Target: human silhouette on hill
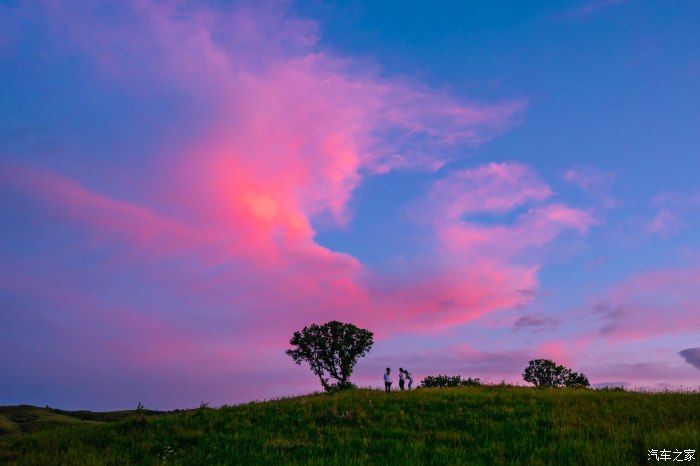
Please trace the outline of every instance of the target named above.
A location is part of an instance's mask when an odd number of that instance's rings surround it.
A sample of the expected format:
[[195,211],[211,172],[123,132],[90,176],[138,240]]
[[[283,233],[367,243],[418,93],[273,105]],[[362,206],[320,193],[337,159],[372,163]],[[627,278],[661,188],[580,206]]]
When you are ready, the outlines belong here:
[[393,382],[391,375],[391,370],[390,368],[386,368],[386,372],[384,374],[385,392],[388,394],[391,390],[391,386]]
[[403,371],[405,375],[405,377],[408,382],[408,390],[410,390],[412,389],[413,379],[412,375],[408,370],[404,369]]

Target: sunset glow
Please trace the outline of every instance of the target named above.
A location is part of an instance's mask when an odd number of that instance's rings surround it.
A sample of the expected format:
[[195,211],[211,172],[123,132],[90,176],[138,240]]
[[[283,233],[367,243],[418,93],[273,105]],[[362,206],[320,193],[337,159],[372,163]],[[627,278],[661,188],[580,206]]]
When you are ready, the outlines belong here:
[[102,409],[133,407],[139,399],[153,409],[228,403],[316,391],[313,373],[297,368],[284,353],[293,330],[337,318],[374,331],[375,349],[356,366],[356,383],[379,386],[386,365],[410,367],[417,378],[430,373],[459,373],[485,380],[519,382],[527,360],[544,356],[586,372],[593,384],[623,384],[636,387],[697,386],[700,382],[700,56],[699,4],[688,2],[647,6],[633,1],[583,8],[584,2],[562,2],[526,10],[518,1],[500,10],[452,5],[432,10],[348,3],[310,7],[308,3],[150,2],[60,2],[48,1],[0,4],[0,403]]

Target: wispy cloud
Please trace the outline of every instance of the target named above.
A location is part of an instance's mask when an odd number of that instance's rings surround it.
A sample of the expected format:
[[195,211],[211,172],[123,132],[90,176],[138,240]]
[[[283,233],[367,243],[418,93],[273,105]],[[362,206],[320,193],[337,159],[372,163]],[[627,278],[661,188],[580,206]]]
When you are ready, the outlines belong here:
[[556,18],[563,19],[584,19],[629,2],[629,0],[586,0],[571,8],[562,12],[552,15]]
[[607,209],[615,208],[621,206],[622,202],[612,194],[612,184],[615,178],[613,174],[609,173],[605,173],[590,167],[577,167],[566,170],[563,176],[563,180],[578,187],[586,192],[600,203],[601,207]]
[[663,237],[667,237],[679,232],[683,226],[683,222],[673,213],[668,208],[662,208],[650,219],[646,225],[646,231],[651,234],[657,235]]
[[593,307],[593,315],[602,320],[600,334],[613,341],[634,341],[665,334],[684,334],[696,332],[700,325],[700,318],[696,311],[700,297],[695,285],[700,277],[700,268],[694,266],[689,268],[665,269],[636,274],[617,284],[608,291],[606,298],[598,301]]
[[655,212],[652,217],[646,224],[646,231],[650,234],[659,236],[663,238],[669,237],[681,231],[686,225],[685,218],[692,216],[700,207],[700,193],[694,192],[665,191],[658,194],[651,200],[651,205]]
[[556,329],[561,323],[561,321],[552,317],[540,314],[527,314],[522,316],[521,316],[514,322],[512,326],[514,330],[530,330],[534,332],[541,332]]

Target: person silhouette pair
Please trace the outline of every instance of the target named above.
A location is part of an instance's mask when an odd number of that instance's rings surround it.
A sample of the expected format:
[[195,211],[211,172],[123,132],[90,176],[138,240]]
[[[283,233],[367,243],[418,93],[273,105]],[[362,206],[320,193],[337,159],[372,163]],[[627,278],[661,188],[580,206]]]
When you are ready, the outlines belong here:
[[[399,367],[399,387],[402,391],[405,389],[406,381],[408,381],[408,387],[409,391],[412,387],[413,381],[413,376],[409,371]],[[385,392],[390,393],[393,380],[391,374],[391,368],[387,368],[384,374]]]

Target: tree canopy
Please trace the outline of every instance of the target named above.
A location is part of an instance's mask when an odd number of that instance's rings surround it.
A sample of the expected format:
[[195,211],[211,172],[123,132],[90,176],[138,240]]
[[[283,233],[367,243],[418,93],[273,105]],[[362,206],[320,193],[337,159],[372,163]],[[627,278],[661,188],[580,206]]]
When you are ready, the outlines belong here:
[[[312,324],[294,333],[290,341],[291,348],[285,352],[299,365],[303,362],[308,363],[312,371],[318,376],[322,386],[326,391],[336,388],[343,388],[352,386],[349,380],[358,359],[366,355],[373,345],[373,333],[368,330],[357,327],[352,324],[335,321],[331,321],[322,325]],[[334,383],[328,381],[334,379]]]
[[530,361],[523,374],[523,380],[531,383],[537,387],[559,387],[563,386],[572,387],[588,387],[590,384],[586,376],[582,373],[574,372],[570,369],[558,364],[551,360],[545,359],[536,359]]

